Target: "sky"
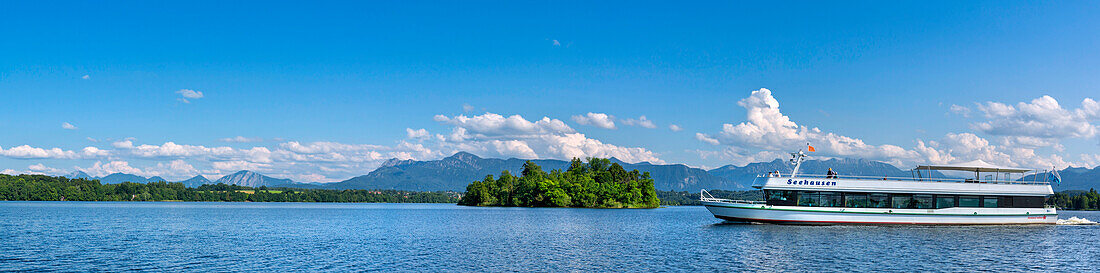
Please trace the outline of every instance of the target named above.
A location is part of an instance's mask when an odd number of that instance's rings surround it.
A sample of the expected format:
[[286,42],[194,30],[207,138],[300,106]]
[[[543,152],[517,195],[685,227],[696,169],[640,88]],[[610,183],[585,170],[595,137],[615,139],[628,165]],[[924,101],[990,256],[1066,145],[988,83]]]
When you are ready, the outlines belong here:
[[687,165],[706,169],[773,160],[812,144],[815,158],[860,158],[886,162],[904,169],[927,163],[946,164],[980,159],[998,165],[1041,169],[1100,166],[1100,17],[1100,7],[1091,2],[959,1],[776,2],[522,1],[334,1],[312,2],[266,1],[37,1],[0,3],[0,157],[0,172],[60,175],[79,170],[97,177],[118,172],[180,180],[200,174],[212,179],[244,169],[302,182],[333,182],[368,173],[389,159],[435,160],[463,151],[494,158],[533,158],[614,157],[624,161]]

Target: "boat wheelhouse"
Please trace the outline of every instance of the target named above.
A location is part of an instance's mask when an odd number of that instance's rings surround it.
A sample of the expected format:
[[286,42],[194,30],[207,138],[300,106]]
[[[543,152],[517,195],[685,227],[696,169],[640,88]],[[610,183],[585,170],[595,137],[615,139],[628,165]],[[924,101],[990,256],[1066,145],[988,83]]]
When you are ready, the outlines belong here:
[[[776,172],[759,175],[753,182],[752,187],[763,190],[764,201],[749,201],[714,198],[705,190],[701,191],[701,202],[715,217],[723,220],[741,222],[793,224],[902,224],[935,225],[1022,224],[1056,224],[1058,215],[1055,208],[1044,205],[1047,197],[1054,194],[1048,181],[1022,181],[1029,169],[1001,167],[980,161],[948,165],[922,165],[914,169],[910,177],[827,175],[799,174],[798,170],[806,155],[800,151],[792,154],[793,171],[787,175]],[[974,172],[974,178],[953,178],[942,175],[938,171],[953,171]]]

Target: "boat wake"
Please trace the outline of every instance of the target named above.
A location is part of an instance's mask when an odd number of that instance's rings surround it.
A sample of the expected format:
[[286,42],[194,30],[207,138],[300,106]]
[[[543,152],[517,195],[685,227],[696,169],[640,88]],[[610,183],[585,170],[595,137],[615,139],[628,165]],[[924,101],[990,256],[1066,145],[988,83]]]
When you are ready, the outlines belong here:
[[1073,217],[1072,217],[1068,219],[1060,219],[1057,221],[1057,225],[1100,225],[1100,223],[1083,218]]

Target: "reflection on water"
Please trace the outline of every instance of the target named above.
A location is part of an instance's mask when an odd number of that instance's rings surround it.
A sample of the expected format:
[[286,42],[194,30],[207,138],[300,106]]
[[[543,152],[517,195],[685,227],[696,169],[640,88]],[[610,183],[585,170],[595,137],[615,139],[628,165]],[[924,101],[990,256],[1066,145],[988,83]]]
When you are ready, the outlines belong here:
[[[230,271],[266,269],[286,271],[774,271],[970,271],[978,269],[994,271],[1091,271],[1098,267],[1100,226],[1080,225],[1034,226],[797,226],[726,223],[714,218],[703,207],[675,207],[647,210],[477,208],[440,204],[121,203],[39,202],[0,202],[0,270],[32,270],[115,271],[129,269],[167,271]],[[1100,219],[1099,212],[1063,212],[1061,218]]]

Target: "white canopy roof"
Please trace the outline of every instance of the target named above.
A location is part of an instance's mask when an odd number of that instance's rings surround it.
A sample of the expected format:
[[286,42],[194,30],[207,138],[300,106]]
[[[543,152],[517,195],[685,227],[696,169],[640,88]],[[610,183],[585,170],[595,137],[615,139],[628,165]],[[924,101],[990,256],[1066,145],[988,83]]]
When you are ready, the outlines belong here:
[[918,170],[939,170],[960,171],[983,172],[1021,173],[1031,171],[1030,169],[1026,169],[1006,167],[997,166],[980,160],[975,160],[973,161],[955,164],[939,165],[923,165],[917,166]]

